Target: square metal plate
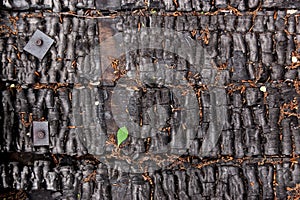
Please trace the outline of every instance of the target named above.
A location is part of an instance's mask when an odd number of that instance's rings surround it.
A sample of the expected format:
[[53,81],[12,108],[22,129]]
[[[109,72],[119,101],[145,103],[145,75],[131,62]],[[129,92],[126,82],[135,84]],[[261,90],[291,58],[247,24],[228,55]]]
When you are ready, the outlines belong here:
[[33,124],[33,145],[36,146],[48,146],[49,144],[49,132],[48,123],[47,121],[41,122],[34,121]]
[[54,40],[47,35],[40,31],[41,30],[36,30],[35,32],[24,48],[24,50],[28,52],[36,57],[40,59],[42,59],[50,48],[54,41]]

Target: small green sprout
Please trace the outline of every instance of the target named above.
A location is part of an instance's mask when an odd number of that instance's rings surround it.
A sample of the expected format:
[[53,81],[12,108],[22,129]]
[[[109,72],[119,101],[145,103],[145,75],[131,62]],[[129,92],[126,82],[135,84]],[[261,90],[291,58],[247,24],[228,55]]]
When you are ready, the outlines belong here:
[[122,127],[118,130],[117,135],[117,140],[118,146],[119,148],[120,144],[126,140],[128,136],[128,131],[126,127],[124,127],[126,126]]
[[149,12],[152,14],[156,14],[157,12],[157,11],[153,9]]

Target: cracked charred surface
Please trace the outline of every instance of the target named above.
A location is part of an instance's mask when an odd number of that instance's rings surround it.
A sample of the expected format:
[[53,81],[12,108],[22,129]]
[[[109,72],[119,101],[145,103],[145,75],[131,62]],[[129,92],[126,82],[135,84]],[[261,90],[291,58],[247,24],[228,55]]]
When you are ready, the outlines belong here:
[[[222,0],[208,1],[165,0],[161,1],[85,1],[45,1],[4,1],[1,6],[0,37],[1,70],[0,121],[1,176],[0,187],[3,192],[0,197],[18,199],[45,197],[55,199],[73,198],[82,199],[170,199],[299,199],[300,169],[299,161],[300,147],[299,122],[299,18],[299,1],[245,1],[241,0],[231,1]],[[168,89],[157,85],[137,84],[129,101],[128,114],[141,126],[148,126],[155,118],[159,134],[138,138],[131,136],[121,146],[120,151],[116,151],[116,133],[118,126],[111,116],[111,99],[115,86],[121,78],[134,70],[141,76],[164,77],[165,82],[179,79],[169,76],[168,70],[181,71],[195,93],[197,100],[186,98],[186,104],[199,104],[199,127],[190,137],[185,136],[184,143],[170,147],[177,150],[178,146],[188,151],[176,156],[165,149],[165,145],[170,143],[174,134],[171,121],[178,119],[176,113],[180,113],[181,107]],[[132,30],[140,31],[144,27],[157,27],[173,29],[194,40],[205,49],[209,62],[203,66],[193,66],[173,53],[146,49],[129,52],[122,57],[110,57],[111,66],[103,72],[104,78],[99,83],[92,76],[101,66],[100,53],[94,46],[119,33],[124,34],[129,42],[137,40]],[[221,117],[225,124],[218,142],[207,157],[202,157],[199,151],[211,122],[211,101],[209,89],[211,77],[215,77],[214,85],[226,90],[226,94],[215,94],[227,111]],[[39,60],[23,51],[23,47],[38,27],[56,41],[43,60]],[[162,170],[152,171],[147,167],[142,173],[125,173],[120,168],[123,162],[142,164],[149,160],[135,160],[140,153],[152,154],[147,158],[160,165],[167,160],[171,163]],[[32,121],[49,121],[50,146],[45,148],[34,148],[31,137],[31,127]],[[119,162],[105,164],[100,161],[105,153]],[[116,43],[111,43],[103,49],[114,54]],[[138,41],[141,46],[148,41],[146,37]],[[149,108],[155,103],[160,106],[150,112]],[[197,120],[191,115],[186,115],[187,121]],[[166,41],[163,34],[154,40]],[[91,106],[80,103],[80,99],[90,102]],[[164,71],[159,67],[162,62],[167,67]],[[197,48],[191,58],[197,59]],[[100,137],[95,136],[99,130]]]

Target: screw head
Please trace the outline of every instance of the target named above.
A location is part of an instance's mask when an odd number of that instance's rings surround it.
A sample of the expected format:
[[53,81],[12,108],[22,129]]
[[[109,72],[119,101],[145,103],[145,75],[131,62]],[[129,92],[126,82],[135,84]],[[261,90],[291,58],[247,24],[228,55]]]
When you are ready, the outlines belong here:
[[37,132],[37,136],[39,139],[43,139],[45,136],[45,132],[41,130]]
[[43,40],[41,39],[37,39],[35,43],[36,43],[37,46],[41,46],[43,44]]

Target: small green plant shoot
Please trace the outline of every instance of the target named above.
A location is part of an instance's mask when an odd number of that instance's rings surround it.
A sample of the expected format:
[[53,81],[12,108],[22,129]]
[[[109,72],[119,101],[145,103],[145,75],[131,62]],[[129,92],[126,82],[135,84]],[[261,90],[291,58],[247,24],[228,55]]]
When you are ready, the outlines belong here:
[[126,127],[124,127],[126,126],[122,127],[118,130],[117,135],[117,139],[118,147],[119,147],[121,143],[127,139],[128,135],[128,131]]

